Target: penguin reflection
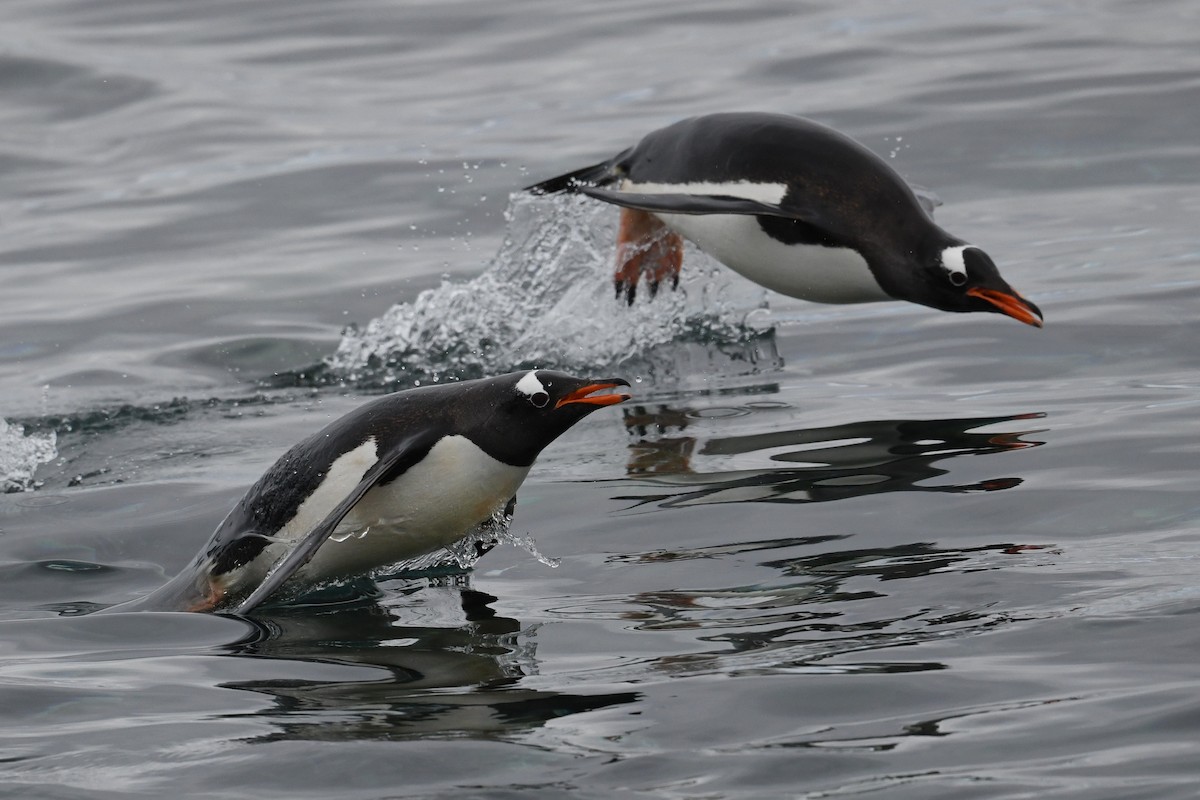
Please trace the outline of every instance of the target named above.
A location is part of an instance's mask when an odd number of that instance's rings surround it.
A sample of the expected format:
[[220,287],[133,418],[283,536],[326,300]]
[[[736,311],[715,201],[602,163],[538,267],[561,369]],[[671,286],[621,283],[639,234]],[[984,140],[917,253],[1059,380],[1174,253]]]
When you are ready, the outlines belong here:
[[[274,697],[275,706],[252,713],[270,723],[274,730],[259,740],[390,740],[445,735],[487,736],[517,728],[534,728],[559,717],[635,701],[638,694],[627,692],[583,696],[520,687],[521,678],[537,672],[534,632],[515,619],[496,615],[490,605],[497,598],[479,591],[421,584],[390,592],[388,607],[372,601],[324,607],[321,614],[305,608],[278,609],[274,615],[255,618],[264,636],[234,648],[238,655],[369,667],[366,675],[355,669],[346,680],[265,679],[228,683],[224,686]],[[410,624],[423,616],[446,619],[446,627]]]
[[[954,493],[1006,490],[1022,483],[1019,477],[1000,477],[975,483],[927,486],[920,483],[949,473],[934,464],[961,455],[987,455],[1038,446],[1043,443],[1020,438],[1038,431],[1026,429],[1003,432],[974,432],[986,426],[1042,418],[1039,413],[1009,416],[934,420],[888,420],[859,422],[822,428],[781,430],[758,434],[702,439],[692,436],[663,436],[651,439],[643,438],[631,445],[627,473],[641,485],[660,487],[664,491],[615,498],[672,507],[731,502],[820,502],[895,491]],[[635,434],[686,430],[693,416],[690,409],[633,407],[625,411],[626,428]],[[799,464],[803,466],[701,473],[694,471],[693,456],[735,456],[770,451],[768,461]]]

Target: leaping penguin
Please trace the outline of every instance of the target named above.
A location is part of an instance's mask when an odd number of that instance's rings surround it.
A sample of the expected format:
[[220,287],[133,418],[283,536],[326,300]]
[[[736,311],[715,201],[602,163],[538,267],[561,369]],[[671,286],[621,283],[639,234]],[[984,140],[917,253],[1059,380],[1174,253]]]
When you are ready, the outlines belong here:
[[492,378],[427,386],[389,394],[363,405],[292,447],[247,491],[186,570],[137,605],[144,608],[249,613],[288,581],[300,586],[349,576],[437,550],[454,542],[510,503],[541,450],[594,410],[629,399],[627,393],[596,393],[630,385],[623,379],[584,380],[556,371],[532,370]]
[[951,312],[991,311],[1040,328],[1043,313],[1004,281],[987,253],[942,230],[931,218],[933,202],[923,202],[889,164],[862,145],[835,130],[803,118],[769,113],[720,113],[686,119],[650,133],[636,145],[607,160],[527,187],[532,193],[577,192],[621,207],[615,281],[617,294],[633,302],[641,275],[646,274],[652,297],[665,279],[677,286],[682,257],[682,237],[752,281],[782,294],[821,303],[852,303],[900,299]]

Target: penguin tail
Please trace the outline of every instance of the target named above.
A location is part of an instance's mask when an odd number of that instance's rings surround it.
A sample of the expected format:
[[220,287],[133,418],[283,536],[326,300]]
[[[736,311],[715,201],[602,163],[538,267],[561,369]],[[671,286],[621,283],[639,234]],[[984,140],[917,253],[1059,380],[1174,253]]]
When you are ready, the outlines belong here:
[[613,161],[609,160],[589,166],[525,187],[525,191],[539,195],[559,193],[563,192],[574,193],[583,187],[594,186],[601,186],[611,182],[616,178]]

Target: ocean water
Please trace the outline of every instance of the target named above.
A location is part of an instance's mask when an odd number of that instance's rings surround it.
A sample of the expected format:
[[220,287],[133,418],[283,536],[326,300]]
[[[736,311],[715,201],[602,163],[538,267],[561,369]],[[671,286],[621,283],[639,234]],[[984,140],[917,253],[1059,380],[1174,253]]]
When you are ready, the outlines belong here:
[[[1192,798],[1200,781],[1200,426],[1200,12],[1192,2],[741,3],[215,2],[11,0],[0,28],[0,612],[0,795],[24,798],[147,797]],[[154,590],[192,557],[243,490],[292,443],[370,396],[404,386],[531,365],[620,373],[634,383],[632,402],[596,413],[547,450],[521,492],[512,532],[546,558],[503,544],[462,575],[380,581],[373,591],[238,617],[143,612],[89,614]],[[1043,331],[994,315],[948,315],[904,303],[821,307],[767,293],[689,251],[681,290],[626,309],[611,300],[612,211],[591,202],[522,196],[519,187],[610,155],[657,126],[697,113],[742,108],[803,114],[849,133],[942,198],[941,224],[989,251],[1009,280],[1047,314]]]

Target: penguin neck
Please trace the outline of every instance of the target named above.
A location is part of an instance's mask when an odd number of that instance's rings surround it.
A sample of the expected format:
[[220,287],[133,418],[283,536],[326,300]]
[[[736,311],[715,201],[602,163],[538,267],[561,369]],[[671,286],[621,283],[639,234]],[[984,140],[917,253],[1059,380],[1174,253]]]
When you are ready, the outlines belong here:
[[865,247],[867,262],[871,271],[882,291],[891,298],[930,306],[925,296],[930,290],[930,276],[934,274],[941,254],[945,248],[962,242],[928,220],[927,224],[897,232],[892,240],[900,244],[876,245],[874,241],[868,242]]

